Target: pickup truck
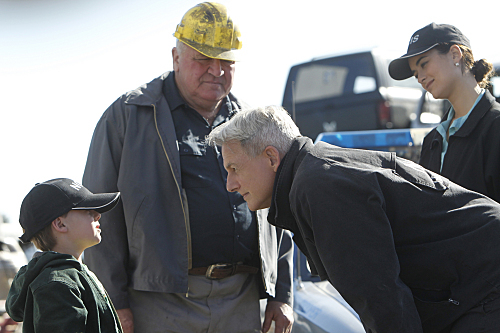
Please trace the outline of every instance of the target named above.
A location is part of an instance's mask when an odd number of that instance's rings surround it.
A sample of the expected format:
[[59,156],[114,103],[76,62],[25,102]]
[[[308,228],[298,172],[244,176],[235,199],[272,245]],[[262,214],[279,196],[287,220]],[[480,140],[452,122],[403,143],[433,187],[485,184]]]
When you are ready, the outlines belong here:
[[372,130],[382,129],[407,128],[411,126],[411,121],[422,94],[422,88],[415,79],[399,81],[393,80],[388,73],[388,65],[391,60],[397,57],[392,55],[387,50],[375,48],[367,51],[348,53],[334,56],[318,58],[291,67],[285,88],[282,105],[292,116],[303,135],[314,138],[322,132]]

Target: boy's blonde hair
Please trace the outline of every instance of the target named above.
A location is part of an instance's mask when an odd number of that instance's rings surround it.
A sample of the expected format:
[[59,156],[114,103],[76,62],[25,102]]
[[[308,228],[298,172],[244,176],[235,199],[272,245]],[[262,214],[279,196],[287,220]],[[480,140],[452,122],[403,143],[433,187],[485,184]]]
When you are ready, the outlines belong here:
[[[52,229],[52,222],[33,236],[30,240],[35,246],[38,249],[42,251],[51,251],[55,247],[57,242]],[[61,216],[62,217],[66,217],[69,212]],[[22,232],[25,232],[24,228]]]
[[33,236],[30,240],[35,246],[38,249],[42,251],[48,251],[52,250],[55,246],[56,244],[56,240],[53,233],[52,228],[52,223],[45,227]]

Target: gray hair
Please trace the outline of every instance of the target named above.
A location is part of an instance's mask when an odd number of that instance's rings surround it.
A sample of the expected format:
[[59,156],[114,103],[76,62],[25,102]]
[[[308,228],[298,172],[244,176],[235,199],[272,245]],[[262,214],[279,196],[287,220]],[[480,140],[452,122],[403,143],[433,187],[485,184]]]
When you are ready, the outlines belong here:
[[183,52],[187,46],[187,45],[182,42],[178,39],[176,41],[176,47],[178,55],[180,56]]
[[217,127],[209,134],[208,139],[209,144],[221,145],[227,142],[239,142],[243,150],[251,157],[255,157],[262,153],[267,146],[272,146],[276,148],[281,156],[285,155],[291,147],[294,138],[301,136],[300,131],[286,110],[279,106],[267,106],[244,110],[239,112],[229,121]]

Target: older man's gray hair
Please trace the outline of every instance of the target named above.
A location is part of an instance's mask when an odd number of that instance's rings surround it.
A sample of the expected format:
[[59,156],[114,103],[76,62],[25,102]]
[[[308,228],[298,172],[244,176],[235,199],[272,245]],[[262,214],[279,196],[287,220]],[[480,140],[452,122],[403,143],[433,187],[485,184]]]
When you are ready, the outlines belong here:
[[255,157],[262,153],[267,146],[272,146],[276,148],[282,157],[291,147],[294,138],[301,136],[300,131],[286,110],[279,106],[266,106],[240,111],[228,122],[217,127],[212,131],[208,137],[209,144],[221,145],[230,142],[240,142],[242,149],[251,157]]

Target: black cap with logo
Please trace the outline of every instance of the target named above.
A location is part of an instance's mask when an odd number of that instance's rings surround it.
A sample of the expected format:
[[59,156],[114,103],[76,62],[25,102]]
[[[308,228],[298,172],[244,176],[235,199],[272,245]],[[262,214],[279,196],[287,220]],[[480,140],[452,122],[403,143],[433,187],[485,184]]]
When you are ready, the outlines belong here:
[[21,205],[19,221],[25,232],[20,238],[23,242],[27,242],[38,232],[48,225],[57,218],[67,213],[71,210],[94,210],[101,213],[111,210],[118,202],[120,197],[120,193],[104,193],[94,194],[80,184],[66,178],[59,178],[36,184],[24,199]]
[[405,80],[413,75],[408,63],[408,58],[424,53],[430,50],[441,43],[449,43],[463,45],[470,48],[470,43],[468,38],[457,28],[451,25],[431,23],[413,34],[410,40],[407,53],[399,58],[392,61],[389,66],[389,73],[392,78],[396,80]]

